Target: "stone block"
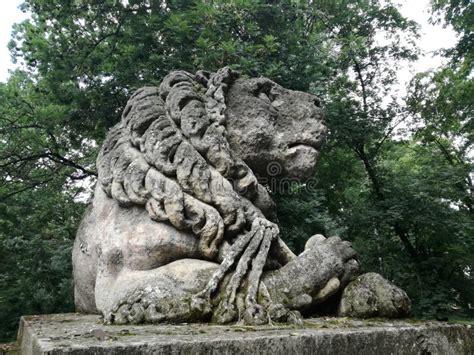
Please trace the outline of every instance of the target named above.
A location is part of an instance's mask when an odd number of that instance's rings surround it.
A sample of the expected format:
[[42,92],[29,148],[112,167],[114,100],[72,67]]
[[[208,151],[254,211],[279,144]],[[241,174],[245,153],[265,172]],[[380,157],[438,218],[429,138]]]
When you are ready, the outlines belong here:
[[221,325],[212,324],[104,325],[97,315],[65,314],[52,314],[54,315],[22,316],[19,333],[19,339],[22,355],[37,354],[130,354],[285,354],[371,354],[474,354],[474,331],[470,326],[437,322],[366,320],[358,320],[346,318],[323,318],[307,319],[302,326],[282,325],[278,324],[261,326]]

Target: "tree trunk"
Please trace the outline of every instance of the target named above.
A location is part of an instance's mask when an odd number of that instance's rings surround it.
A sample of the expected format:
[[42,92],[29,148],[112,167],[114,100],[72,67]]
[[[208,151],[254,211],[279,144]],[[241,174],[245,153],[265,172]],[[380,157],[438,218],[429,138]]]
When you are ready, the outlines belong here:
[[[385,202],[385,197],[381,185],[374,168],[370,162],[365,151],[364,146],[362,146],[355,149],[357,154],[362,161],[364,165],[366,172],[368,176],[377,199],[380,202]],[[398,236],[405,248],[412,258],[416,258],[420,255],[410,241],[408,233],[402,225],[398,221],[394,223],[393,222],[392,226],[396,235]]]

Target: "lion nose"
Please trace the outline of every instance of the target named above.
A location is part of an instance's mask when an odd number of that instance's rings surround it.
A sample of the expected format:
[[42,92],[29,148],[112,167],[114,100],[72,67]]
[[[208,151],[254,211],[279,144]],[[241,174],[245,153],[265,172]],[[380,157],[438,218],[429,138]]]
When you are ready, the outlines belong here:
[[312,96],[312,102],[316,107],[320,108],[321,106],[321,101],[318,97],[314,96]]
[[315,148],[319,149],[325,141],[327,134],[327,128],[322,120],[322,116],[312,116],[305,121],[304,128],[302,135],[303,141],[311,142]]

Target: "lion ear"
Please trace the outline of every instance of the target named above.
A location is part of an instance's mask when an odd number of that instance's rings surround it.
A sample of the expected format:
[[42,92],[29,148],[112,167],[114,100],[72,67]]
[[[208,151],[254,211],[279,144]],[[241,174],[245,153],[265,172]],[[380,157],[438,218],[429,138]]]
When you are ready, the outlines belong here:
[[223,67],[216,72],[211,74],[210,79],[209,79],[214,86],[222,86],[226,87],[231,84],[240,76],[239,72],[235,71],[234,71],[229,67]]
[[196,81],[205,87],[207,87],[208,83],[209,78],[210,80],[211,72],[203,70],[200,70],[196,72],[195,79]]

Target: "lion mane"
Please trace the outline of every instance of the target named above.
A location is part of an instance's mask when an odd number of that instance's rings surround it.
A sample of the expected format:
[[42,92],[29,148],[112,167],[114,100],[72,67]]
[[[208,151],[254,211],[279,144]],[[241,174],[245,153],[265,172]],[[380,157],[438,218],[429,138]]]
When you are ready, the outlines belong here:
[[126,105],[120,122],[109,131],[98,157],[97,164],[99,181],[104,191],[122,206],[143,205],[151,219],[160,222],[168,222],[178,229],[191,231],[200,238],[200,250],[208,259],[215,259],[224,236],[236,236],[248,230],[255,218],[270,218],[274,213],[274,205],[266,188],[260,184],[251,169],[233,153],[226,137],[225,116],[227,88],[238,78],[238,74],[226,67],[214,73],[200,71],[193,75],[184,71],[175,71],[165,77],[159,87],[144,87],[135,92]]

